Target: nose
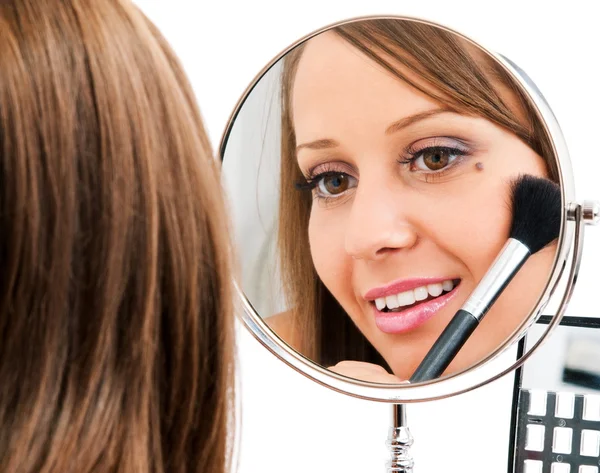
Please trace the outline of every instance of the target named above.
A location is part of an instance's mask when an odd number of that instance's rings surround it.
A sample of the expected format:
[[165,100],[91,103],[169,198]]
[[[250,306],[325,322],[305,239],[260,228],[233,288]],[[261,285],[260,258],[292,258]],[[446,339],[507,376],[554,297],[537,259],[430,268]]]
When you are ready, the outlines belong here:
[[399,191],[396,186],[391,187],[375,183],[371,185],[361,182],[362,186],[357,187],[353,200],[345,236],[345,248],[348,254],[356,259],[375,260],[381,259],[391,254],[414,247],[418,240],[418,234],[411,216],[414,204],[407,196],[408,192]]

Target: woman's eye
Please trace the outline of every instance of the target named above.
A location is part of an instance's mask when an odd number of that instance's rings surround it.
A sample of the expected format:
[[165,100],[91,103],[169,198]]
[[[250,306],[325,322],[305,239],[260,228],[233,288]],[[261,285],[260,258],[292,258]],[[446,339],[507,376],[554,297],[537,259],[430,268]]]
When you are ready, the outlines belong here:
[[416,154],[413,161],[413,164],[417,169],[425,171],[438,171],[443,169],[453,162],[457,158],[463,154],[460,150],[456,150],[448,148],[428,148]]
[[322,195],[333,196],[341,194],[354,185],[354,178],[344,173],[335,173],[323,176],[318,183],[318,192]]

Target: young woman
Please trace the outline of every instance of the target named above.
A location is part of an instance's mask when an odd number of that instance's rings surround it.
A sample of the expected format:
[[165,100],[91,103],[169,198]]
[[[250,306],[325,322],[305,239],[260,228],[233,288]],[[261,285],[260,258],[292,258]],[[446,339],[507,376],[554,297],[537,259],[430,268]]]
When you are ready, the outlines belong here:
[[[510,76],[475,45],[443,29],[413,21],[389,19],[370,19],[345,24],[313,37],[286,55],[282,78],[282,167],[279,243],[284,284],[292,311],[267,319],[276,332],[305,355],[348,376],[385,382],[408,379],[447,324],[472,292],[508,238],[511,219],[509,190],[512,179],[523,173],[557,180],[555,156],[543,126]],[[547,282],[556,249],[552,244],[529,260],[445,373],[459,372],[487,355],[505,340],[531,311]],[[382,370],[372,364],[387,367],[394,376],[380,375]]]
[[232,404],[233,344],[229,245],[217,169],[191,88],[175,56],[156,28],[128,0],[7,0],[0,3],[0,471],[26,473],[159,473],[226,472],[230,447],[226,436]]

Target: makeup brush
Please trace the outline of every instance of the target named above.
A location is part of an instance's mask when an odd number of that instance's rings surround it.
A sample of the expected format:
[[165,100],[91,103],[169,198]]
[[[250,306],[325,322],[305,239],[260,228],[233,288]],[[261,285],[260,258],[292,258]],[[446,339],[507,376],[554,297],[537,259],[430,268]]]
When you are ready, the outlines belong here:
[[509,238],[498,256],[464,305],[456,314],[429,351],[410,379],[411,382],[422,382],[440,377],[497,299],[529,257],[546,246],[558,237],[561,223],[561,194],[559,186],[546,179],[525,175],[516,179],[511,186],[511,202],[513,218]]

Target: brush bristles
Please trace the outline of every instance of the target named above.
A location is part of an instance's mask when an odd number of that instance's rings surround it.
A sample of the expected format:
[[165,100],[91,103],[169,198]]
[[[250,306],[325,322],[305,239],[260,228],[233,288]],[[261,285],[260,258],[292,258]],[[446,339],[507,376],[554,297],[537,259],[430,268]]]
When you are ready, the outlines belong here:
[[531,254],[536,253],[557,238],[560,232],[561,216],[561,193],[558,185],[547,179],[539,178],[528,175],[524,175],[515,180],[512,185],[512,202],[513,220],[510,233],[510,237],[518,240],[530,249]]

